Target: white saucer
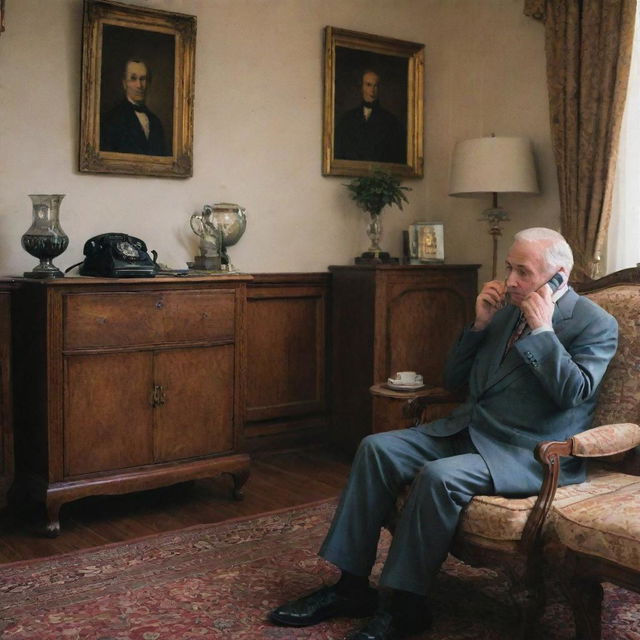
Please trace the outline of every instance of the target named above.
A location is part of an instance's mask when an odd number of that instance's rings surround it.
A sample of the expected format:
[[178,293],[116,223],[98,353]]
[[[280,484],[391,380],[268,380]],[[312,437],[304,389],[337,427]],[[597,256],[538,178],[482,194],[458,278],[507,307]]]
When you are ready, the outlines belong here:
[[411,390],[416,390],[420,389],[424,387],[424,382],[416,383],[398,383],[394,382],[390,379],[388,379],[387,384],[388,387],[393,390],[405,390],[403,391]]

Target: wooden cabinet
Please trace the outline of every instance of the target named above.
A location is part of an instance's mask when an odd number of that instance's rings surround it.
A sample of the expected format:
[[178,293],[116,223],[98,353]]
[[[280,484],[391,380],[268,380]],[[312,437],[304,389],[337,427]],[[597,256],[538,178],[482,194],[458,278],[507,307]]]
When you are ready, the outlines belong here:
[[393,428],[388,422],[397,412],[397,407],[389,408],[387,399],[371,397],[369,390],[372,384],[384,381],[398,370],[413,370],[422,374],[426,384],[439,385],[447,353],[465,323],[472,319],[477,291],[477,265],[435,265],[363,265],[330,267],[332,299],[332,440],[346,450],[353,452],[364,435]]
[[233,475],[236,497],[249,474],[249,457],[241,451],[241,401],[244,354],[242,325],[245,311],[247,277],[231,276],[215,278],[167,278],[116,280],[80,278],[40,281],[22,281],[15,298],[14,333],[19,362],[15,363],[16,392],[15,399],[17,483],[47,503],[49,534],[59,532],[59,509],[63,503],[93,494],[127,492],[226,473]]
[[254,274],[253,279],[247,286],[247,312],[246,333],[247,354],[245,432],[247,444],[250,450],[261,450],[279,447],[301,445],[311,442],[326,441],[328,421],[326,397],[326,310],[329,273],[291,273],[287,274]]

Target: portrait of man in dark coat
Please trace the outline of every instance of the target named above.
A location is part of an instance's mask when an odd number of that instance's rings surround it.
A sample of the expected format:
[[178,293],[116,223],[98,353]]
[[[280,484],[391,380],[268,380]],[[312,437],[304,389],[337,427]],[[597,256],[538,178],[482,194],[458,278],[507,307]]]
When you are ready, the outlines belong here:
[[151,80],[151,74],[146,61],[135,59],[126,60],[122,83],[125,93],[124,99],[106,114],[101,124],[100,147],[102,151],[109,151],[160,156],[168,155],[166,149],[163,128],[160,120],[145,104],[147,90]]
[[405,164],[407,160],[408,69],[407,60],[400,57],[336,46],[335,65],[335,88],[333,158],[340,160]]
[[175,44],[173,36],[165,34],[105,24],[103,32],[101,94],[100,99],[100,151],[156,156],[172,156],[174,66]]
[[359,105],[343,114],[337,124],[335,132],[335,148],[334,155],[336,159],[398,163],[406,163],[406,131],[399,118],[381,105],[379,98],[381,80],[379,74],[370,68],[362,73],[360,87],[362,100]]

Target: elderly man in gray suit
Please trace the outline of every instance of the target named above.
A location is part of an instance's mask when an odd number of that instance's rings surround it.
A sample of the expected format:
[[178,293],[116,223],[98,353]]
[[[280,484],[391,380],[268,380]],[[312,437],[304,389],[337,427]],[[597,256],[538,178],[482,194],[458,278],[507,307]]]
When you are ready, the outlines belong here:
[[[347,636],[353,640],[396,640],[428,629],[431,621],[427,599],[434,578],[447,554],[462,510],[476,494],[527,496],[539,491],[543,470],[534,458],[535,445],[541,440],[563,440],[590,427],[600,383],[617,346],[617,323],[612,316],[567,285],[574,260],[569,246],[559,233],[545,228],[531,228],[517,234],[506,258],[506,280],[487,282],[477,297],[474,322],[465,328],[448,357],[444,378],[447,389],[468,388],[468,398],[449,417],[408,429],[366,436],[356,454],[349,479],[320,554],[342,570],[340,581],[271,611],[270,620],[282,625],[305,626],[336,616],[362,616],[375,614],[366,626]],[[381,605],[367,580],[375,558],[380,529],[392,510],[400,488],[412,482],[410,495],[400,517],[379,582],[392,596]],[[564,459],[561,468],[561,485],[583,481],[585,471],[580,461]],[[547,284],[555,274],[561,285],[554,292]]]

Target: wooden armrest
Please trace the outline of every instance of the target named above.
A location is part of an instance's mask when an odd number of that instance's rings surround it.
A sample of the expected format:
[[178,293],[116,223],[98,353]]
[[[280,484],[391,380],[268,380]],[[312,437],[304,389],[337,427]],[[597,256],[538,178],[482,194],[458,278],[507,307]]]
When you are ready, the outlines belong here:
[[424,410],[430,405],[437,404],[458,404],[464,401],[465,397],[463,393],[457,392],[451,392],[441,387],[432,387],[427,389],[419,396],[411,399],[404,408],[403,413],[407,418],[419,418]]
[[525,526],[521,544],[527,549],[538,542],[545,521],[556,494],[560,468],[560,458],[564,456],[589,457],[611,456],[632,449],[640,444],[640,426],[630,423],[621,423],[601,426],[580,433],[563,442],[545,441],[538,443],[535,452],[535,457],[544,467],[543,482],[535,504]]
[[545,441],[539,443],[535,450],[535,457],[543,466],[543,482],[533,509],[526,522],[521,541],[521,545],[527,552],[540,542],[540,535],[557,490],[560,466],[559,457],[571,455],[572,445],[572,439],[563,442]]

